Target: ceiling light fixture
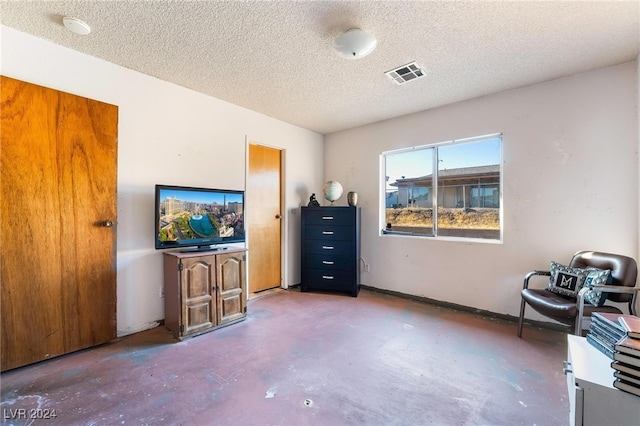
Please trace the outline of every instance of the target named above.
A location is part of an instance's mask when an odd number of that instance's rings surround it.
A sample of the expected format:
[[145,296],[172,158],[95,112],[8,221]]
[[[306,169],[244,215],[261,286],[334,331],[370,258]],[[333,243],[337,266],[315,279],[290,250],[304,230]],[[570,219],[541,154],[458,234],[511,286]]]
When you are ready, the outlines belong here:
[[348,59],[359,59],[371,53],[377,45],[377,40],[373,35],[360,29],[352,28],[342,34],[336,38],[333,46],[339,56]]
[[74,33],[81,35],[87,35],[91,32],[91,28],[88,24],[81,20],[76,18],[70,17],[63,17],[63,25],[69,30]]

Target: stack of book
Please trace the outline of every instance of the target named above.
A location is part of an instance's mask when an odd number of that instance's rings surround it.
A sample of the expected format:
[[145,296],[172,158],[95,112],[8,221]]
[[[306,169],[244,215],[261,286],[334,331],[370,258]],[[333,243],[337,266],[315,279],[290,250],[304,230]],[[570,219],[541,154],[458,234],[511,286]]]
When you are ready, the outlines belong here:
[[610,358],[614,360],[615,346],[622,338],[626,336],[626,331],[619,321],[620,314],[603,313],[595,312],[591,316],[591,323],[586,338],[588,342]]
[[613,386],[621,390],[640,396],[640,317],[629,315],[619,315],[618,321],[625,333],[623,337],[614,345],[613,361],[610,366],[614,369],[615,380]]

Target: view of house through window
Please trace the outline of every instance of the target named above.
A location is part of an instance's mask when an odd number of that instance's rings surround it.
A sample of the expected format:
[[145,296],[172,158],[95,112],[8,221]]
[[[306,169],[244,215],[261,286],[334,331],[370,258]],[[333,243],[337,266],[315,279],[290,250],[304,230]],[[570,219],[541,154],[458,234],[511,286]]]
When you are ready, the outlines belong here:
[[500,134],[387,152],[382,155],[384,179],[384,221],[383,232],[404,235],[444,236],[496,240],[501,240],[501,166],[502,138]]

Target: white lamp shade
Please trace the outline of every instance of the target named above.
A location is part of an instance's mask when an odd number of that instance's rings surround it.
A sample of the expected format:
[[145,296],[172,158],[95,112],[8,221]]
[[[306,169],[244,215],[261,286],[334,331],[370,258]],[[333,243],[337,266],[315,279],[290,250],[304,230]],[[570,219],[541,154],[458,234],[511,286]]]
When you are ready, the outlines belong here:
[[375,49],[377,42],[376,37],[369,33],[359,29],[350,29],[336,38],[334,44],[334,48],[341,57],[348,59],[359,59],[371,53]]

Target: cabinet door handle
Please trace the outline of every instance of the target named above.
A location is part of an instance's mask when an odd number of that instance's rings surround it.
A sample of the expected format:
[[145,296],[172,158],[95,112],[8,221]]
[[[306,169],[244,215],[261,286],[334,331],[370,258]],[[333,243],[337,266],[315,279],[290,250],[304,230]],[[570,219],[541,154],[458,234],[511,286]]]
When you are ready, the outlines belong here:
[[333,280],[335,278],[332,276],[327,276],[323,275],[322,278],[325,279],[329,280]]
[[332,220],[335,218],[332,216],[323,216],[322,219],[325,220]]
[[322,234],[325,235],[332,235],[335,233],[332,231],[323,231]]
[[323,249],[332,250],[335,248],[332,246],[322,246]]
[[332,261],[324,261],[323,259],[322,263],[328,265],[332,265],[335,263]]

